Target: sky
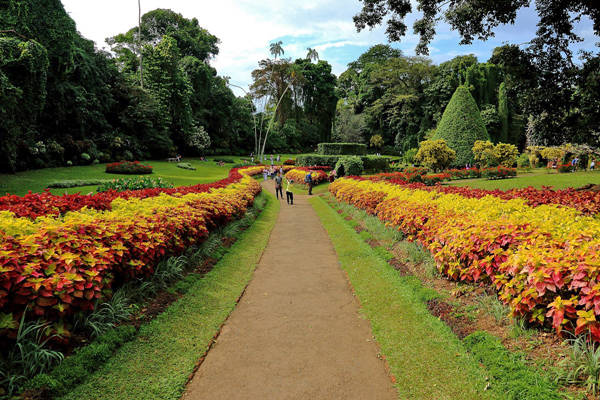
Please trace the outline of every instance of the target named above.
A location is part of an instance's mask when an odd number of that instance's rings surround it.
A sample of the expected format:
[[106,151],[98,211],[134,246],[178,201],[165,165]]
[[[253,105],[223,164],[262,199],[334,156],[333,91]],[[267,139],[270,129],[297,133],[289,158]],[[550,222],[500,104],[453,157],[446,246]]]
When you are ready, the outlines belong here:
[[[373,45],[387,42],[385,35],[385,26],[357,33],[352,18],[362,7],[358,0],[224,0],[141,0],[143,13],[159,8],[170,8],[188,18],[197,18],[200,25],[220,39],[220,53],[211,63],[221,76],[229,76],[232,83],[247,88],[251,81],[250,73],[257,65],[258,60],[269,57],[268,44],[281,39],[285,53],[283,57],[306,57],[306,47],[316,48],[321,58],[331,63],[336,76],[346,70],[348,64]],[[62,0],[66,10],[76,22],[79,32],[85,37],[94,41],[99,49],[110,50],[104,39],[128,30],[137,24],[138,9],[136,0]],[[507,43],[521,44],[528,41],[535,36],[537,18],[534,10],[524,9],[519,12],[516,24],[499,27],[496,36],[485,42],[477,41],[467,46],[459,45],[460,37],[445,24],[438,25],[437,34],[430,46],[430,57],[437,65],[458,55],[473,54],[482,62],[487,60],[495,47]],[[586,40],[574,46],[574,50],[600,50],[596,45],[600,41],[600,37],[594,36],[591,21],[585,20],[577,26],[576,31]],[[408,55],[414,55],[414,49],[419,37],[410,33],[401,42],[391,44]],[[409,32],[412,32],[412,23],[419,15],[415,13],[408,17]],[[242,93],[239,89],[234,89],[238,95]]]

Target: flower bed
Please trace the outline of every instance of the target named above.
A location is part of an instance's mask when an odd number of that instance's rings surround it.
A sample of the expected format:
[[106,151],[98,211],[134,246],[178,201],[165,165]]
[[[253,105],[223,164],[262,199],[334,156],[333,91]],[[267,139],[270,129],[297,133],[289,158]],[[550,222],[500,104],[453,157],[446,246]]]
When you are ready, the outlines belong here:
[[148,165],[144,165],[137,161],[122,161],[114,163],[108,164],[106,167],[106,173],[123,174],[132,174],[136,175],[141,174],[151,174],[153,171],[153,167]]
[[472,168],[468,169],[453,169],[445,170],[444,173],[446,173],[450,175],[452,180],[453,179],[463,179],[480,178],[481,176],[481,170],[477,168]]
[[317,185],[327,180],[328,174],[322,169],[313,169],[316,168],[327,168],[328,170],[332,169],[329,167],[299,167],[292,169],[285,175],[286,179],[291,180],[298,184],[305,184],[306,186],[305,179],[306,175],[310,172],[312,177],[313,184]]
[[501,166],[496,167],[481,169],[481,175],[489,179],[503,179],[517,176],[517,172],[516,168],[509,168]]
[[126,197],[115,196],[106,209],[86,209],[59,216],[43,216],[34,220],[18,217],[9,212],[0,213],[0,314],[11,315],[16,321],[27,307],[35,315],[49,321],[56,321],[72,314],[93,309],[95,302],[109,293],[114,282],[122,282],[151,275],[156,264],[165,257],[181,253],[190,246],[201,243],[212,230],[243,214],[261,189],[259,183],[249,176],[260,172],[263,167],[251,167],[231,172],[230,178],[212,184],[170,189],[148,189],[141,191],[130,191]]
[[566,327],[579,333],[589,328],[594,338],[600,341],[600,276],[600,220],[583,214],[574,208],[551,205],[530,206],[524,199],[503,200],[493,196],[474,198],[441,192],[436,189],[426,190],[424,185],[418,188],[394,184],[384,180],[352,179],[339,179],[330,186],[330,191],[337,199],[363,209],[405,233],[410,240],[416,240],[431,251],[441,272],[451,279],[474,282],[495,287],[501,300],[509,304],[514,315],[525,317],[532,323],[553,327],[559,332]]

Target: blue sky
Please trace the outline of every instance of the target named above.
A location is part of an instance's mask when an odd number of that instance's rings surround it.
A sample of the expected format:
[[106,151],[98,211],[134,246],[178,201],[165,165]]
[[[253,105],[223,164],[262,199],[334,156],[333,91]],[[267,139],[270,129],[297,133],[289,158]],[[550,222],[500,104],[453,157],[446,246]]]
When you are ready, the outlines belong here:
[[[287,0],[197,0],[142,0],[143,12],[158,8],[169,8],[189,18],[197,18],[201,25],[221,39],[220,54],[212,63],[222,76],[230,76],[233,83],[247,87],[251,80],[250,73],[256,66],[258,60],[269,56],[268,44],[279,39],[284,43],[285,57],[305,57],[307,47],[317,48],[321,58],[330,62],[338,75],[345,70],[347,65],[371,46],[380,43],[387,43],[383,27],[357,33],[351,18],[362,8],[359,0],[305,0],[298,2]],[[99,48],[106,47],[105,38],[127,30],[137,23],[137,1],[133,0],[63,0],[66,9],[75,20],[79,31],[86,37],[95,41]],[[458,34],[450,30],[446,23],[437,26],[438,33],[430,47],[430,57],[436,64],[463,54],[475,54],[481,62],[488,59],[494,47],[507,43],[525,43],[535,36],[537,17],[534,10],[526,9],[521,11],[515,24],[501,27],[497,31],[496,36],[485,42],[478,41],[468,46],[460,46]],[[582,49],[599,51],[596,45],[600,38],[593,35],[592,24],[588,19],[577,26],[577,31],[586,41],[574,46],[574,50]],[[411,56],[418,39],[409,28],[409,34],[399,43],[391,44]],[[419,16],[415,13],[408,18],[409,26]]]

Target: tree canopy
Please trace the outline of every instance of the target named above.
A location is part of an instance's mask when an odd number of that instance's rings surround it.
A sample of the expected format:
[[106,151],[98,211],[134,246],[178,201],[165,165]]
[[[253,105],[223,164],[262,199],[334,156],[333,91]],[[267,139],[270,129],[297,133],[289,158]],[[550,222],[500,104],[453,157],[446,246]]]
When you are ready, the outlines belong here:
[[[422,12],[422,16],[413,23],[413,32],[421,37],[416,50],[418,54],[428,55],[428,46],[435,36],[437,23],[442,19],[461,35],[461,44],[469,44],[476,40],[485,40],[493,36],[496,28],[503,24],[514,24],[518,11],[534,4],[539,18],[536,41],[545,44],[560,45],[564,50],[566,43],[579,40],[574,27],[584,16],[592,19],[594,32],[600,34],[600,8],[595,0],[517,0],[495,1],[467,0],[416,0],[417,9]],[[413,12],[414,6],[412,0],[360,0],[363,4],[362,10],[354,18],[354,23],[359,31],[368,27],[372,28],[386,21],[387,27],[386,32],[390,41],[399,41],[406,35],[408,28],[406,20],[408,15]]]

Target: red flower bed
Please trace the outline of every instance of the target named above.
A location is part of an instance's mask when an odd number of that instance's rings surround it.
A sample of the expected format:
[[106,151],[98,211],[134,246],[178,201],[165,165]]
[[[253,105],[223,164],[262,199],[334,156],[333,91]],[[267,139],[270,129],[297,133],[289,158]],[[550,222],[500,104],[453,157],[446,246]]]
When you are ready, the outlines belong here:
[[106,173],[125,174],[151,174],[153,171],[153,167],[148,165],[144,165],[137,161],[121,161],[106,165]]

